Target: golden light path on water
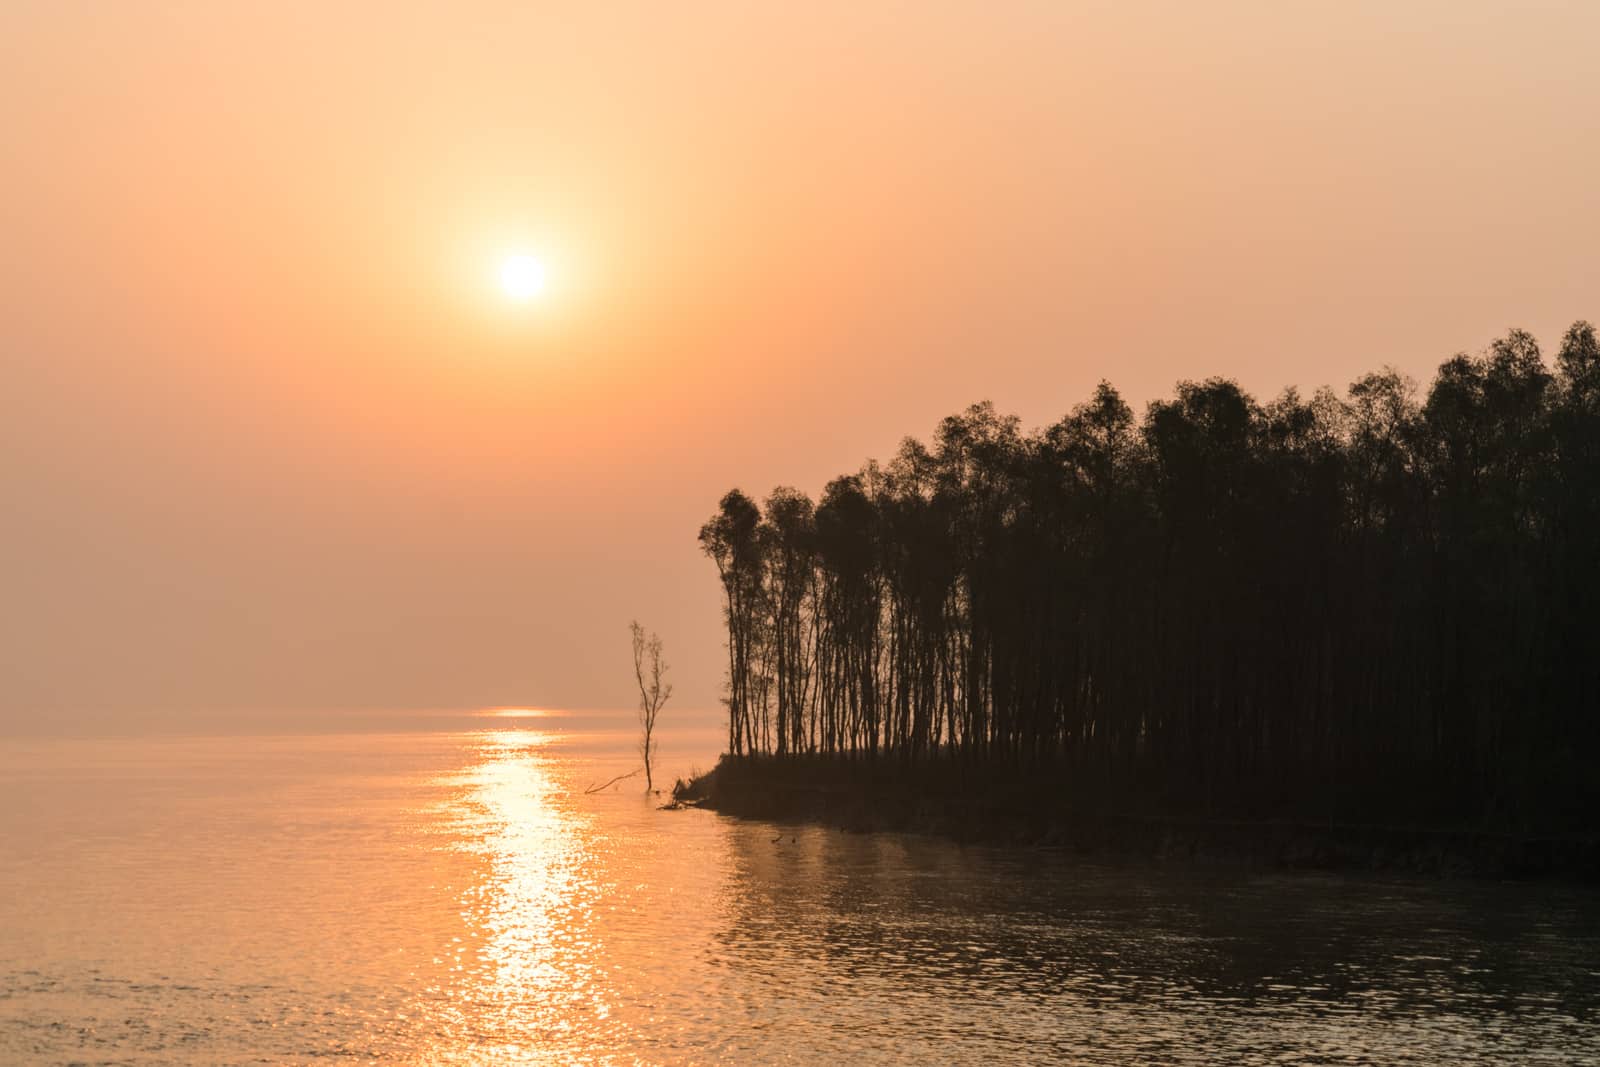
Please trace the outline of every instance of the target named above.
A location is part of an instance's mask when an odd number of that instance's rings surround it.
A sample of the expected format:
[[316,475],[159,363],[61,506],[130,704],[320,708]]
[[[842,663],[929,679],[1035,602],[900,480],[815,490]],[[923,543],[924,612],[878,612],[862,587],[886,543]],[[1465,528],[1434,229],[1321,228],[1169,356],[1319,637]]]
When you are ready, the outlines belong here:
[[[595,980],[595,955],[602,950],[595,921],[596,863],[587,818],[562,801],[569,790],[555,779],[549,761],[538,755],[556,736],[542,731],[517,729],[482,734],[478,746],[479,762],[458,779],[466,791],[438,814],[460,839],[453,847],[481,860],[481,875],[461,895],[462,935],[451,967],[452,987],[443,1001],[454,1006],[450,1023],[459,1036],[477,1035],[499,1055],[521,1058],[536,1055],[554,1040],[564,1043],[610,1014],[605,991]],[[506,1035],[524,1035],[531,1044],[505,1043]]]

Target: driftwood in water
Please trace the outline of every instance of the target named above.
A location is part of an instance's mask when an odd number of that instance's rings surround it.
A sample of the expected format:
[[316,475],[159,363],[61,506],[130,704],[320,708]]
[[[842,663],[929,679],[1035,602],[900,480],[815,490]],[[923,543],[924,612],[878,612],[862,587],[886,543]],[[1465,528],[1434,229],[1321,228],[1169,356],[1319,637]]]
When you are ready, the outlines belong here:
[[638,775],[641,771],[637,768],[635,771],[620,775],[598,786],[593,785],[583,791],[585,795],[597,793],[605,790],[618,782]]

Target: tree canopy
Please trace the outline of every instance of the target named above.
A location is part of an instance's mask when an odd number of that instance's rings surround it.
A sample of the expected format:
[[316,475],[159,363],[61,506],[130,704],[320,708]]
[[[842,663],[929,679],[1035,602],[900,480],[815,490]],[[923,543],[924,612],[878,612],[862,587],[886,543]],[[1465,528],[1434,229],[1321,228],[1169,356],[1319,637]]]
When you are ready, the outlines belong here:
[[1138,417],[1108,383],[1054,424],[1030,433],[985,402],[942,420],[929,444],[908,438],[893,459],[829,481],[816,502],[794,488],[778,487],[762,505],[734,489],[699,534],[721,577],[728,633],[729,751],[1043,767],[1077,795],[1233,810],[1498,819],[1510,823],[1583,822],[1600,796],[1591,764],[1600,735],[1600,353],[1593,327],[1580,321],[1567,332],[1550,371],[1531,335],[1516,330],[1480,354],[1445,361],[1425,395],[1392,368],[1307,398],[1292,390],[1263,405],[1230,380],[1185,381]]

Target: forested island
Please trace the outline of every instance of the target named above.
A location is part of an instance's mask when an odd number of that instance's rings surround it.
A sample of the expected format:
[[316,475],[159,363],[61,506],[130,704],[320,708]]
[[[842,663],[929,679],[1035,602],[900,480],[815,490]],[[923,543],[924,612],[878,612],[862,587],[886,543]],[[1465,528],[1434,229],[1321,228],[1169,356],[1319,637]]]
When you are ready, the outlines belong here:
[[1447,360],[1425,393],[1392,368],[1362,377],[1342,397],[1326,389],[1259,402],[1230,380],[1186,381],[1138,416],[1108,383],[1055,424],[1030,433],[985,402],[942,421],[930,443],[907,438],[893,459],[829,481],[816,503],[794,488],[775,488],[763,505],[734,489],[698,534],[721,579],[727,628],[728,756],[710,778],[685,789],[719,806],[806,813],[820,794],[858,789],[858,803],[969,823],[1007,807],[1076,815],[1278,821],[1589,839],[1599,807],[1600,653],[1600,345],[1589,323],[1569,328],[1550,368],[1532,335],[1515,330],[1480,355]]

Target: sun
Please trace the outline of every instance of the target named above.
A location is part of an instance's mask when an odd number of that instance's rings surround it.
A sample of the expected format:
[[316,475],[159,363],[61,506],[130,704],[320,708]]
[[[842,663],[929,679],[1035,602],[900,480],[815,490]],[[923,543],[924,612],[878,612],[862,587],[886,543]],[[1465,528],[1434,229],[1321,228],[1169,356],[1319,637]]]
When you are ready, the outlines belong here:
[[527,253],[515,253],[506,256],[501,263],[499,273],[499,282],[502,291],[507,298],[520,303],[528,302],[542,294],[547,284],[547,271],[543,261]]

